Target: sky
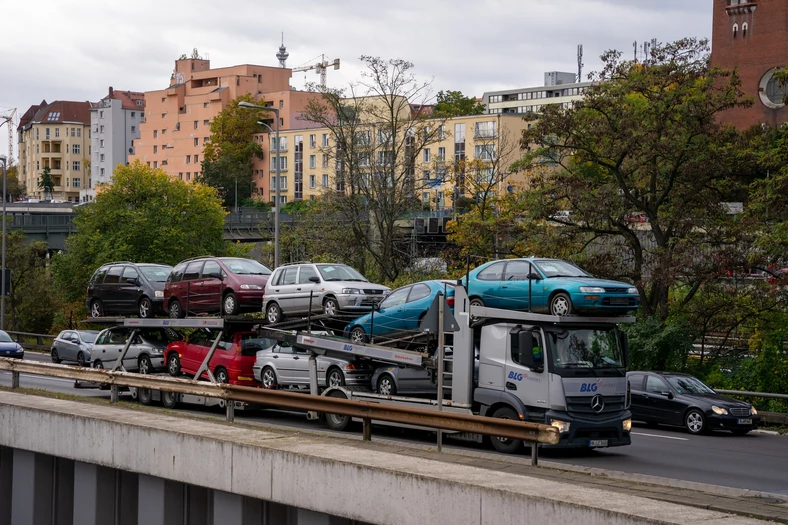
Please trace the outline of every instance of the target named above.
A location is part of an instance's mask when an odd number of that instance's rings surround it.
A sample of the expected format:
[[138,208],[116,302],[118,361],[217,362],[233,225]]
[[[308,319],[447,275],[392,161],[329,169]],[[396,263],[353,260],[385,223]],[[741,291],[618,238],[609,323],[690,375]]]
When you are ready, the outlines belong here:
[[[415,64],[414,72],[423,80],[431,81],[433,91],[454,90],[479,97],[486,91],[543,85],[545,71],[577,72],[577,44],[584,45],[584,76],[601,68],[600,54],[613,48],[633,57],[633,44],[656,39],[665,43],[689,36],[711,38],[712,0],[398,0],[390,2],[363,0],[301,0],[297,2],[261,0],[138,0],[130,3],[93,0],[35,0],[4,3],[0,48],[0,116],[17,107],[19,115],[42,100],[101,100],[111,86],[120,90],[149,91],[167,87],[176,58],[195,49],[216,68],[248,63],[275,66],[282,33],[289,55],[288,68],[316,63],[321,54],[342,60],[340,69],[327,71],[327,85],[338,89],[358,80],[362,69],[359,57],[365,55],[405,59]],[[314,71],[293,73],[290,85],[298,90],[320,78]],[[0,154],[8,154],[7,129],[0,127]]]

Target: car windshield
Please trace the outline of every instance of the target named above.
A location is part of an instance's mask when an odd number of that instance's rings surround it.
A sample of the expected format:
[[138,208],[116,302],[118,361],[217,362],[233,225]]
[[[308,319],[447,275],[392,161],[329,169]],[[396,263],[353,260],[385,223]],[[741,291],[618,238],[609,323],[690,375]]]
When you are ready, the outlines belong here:
[[612,328],[607,330],[601,329],[572,329],[547,332],[551,337],[554,351],[552,353],[553,366],[560,369],[579,368],[597,369],[604,368],[620,368],[624,367],[622,353],[618,343],[616,331]]
[[276,340],[267,338],[260,337],[255,334],[243,334],[242,337],[242,346],[253,345],[258,345],[260,350],[269,348],[274,346],[277,342]]
[[544,274],[546,278],[561,277],[591,277],[589,274],[577,267],[567,262],[559,260],[543,260],[541,261],[534,261],[534,265]]
[[225,266],[231,273],[239,275],[269,275],[272,273],[270,269],[258,262],[250,259],[222,259],[222,261]]
[[184,338],[177,332],[170,328],[146,328],[141,331],[141,335],[146,341],[150,342],[167,343],[181,340]]
[[714,390],[695,377],[689,376],[665,376],[673,387],[674,387],[679,394],[715,394]]
[[0,331],[0,342],[14,342],[14,341],[9,334],[4,331]]
[[351,267],[344,265],[317,265],[318,269],[324,281],[350,281],[369,282],[361,274]]
[[87,332],[79,332],[79,334],[83,342],[88,343],[94,343],[97,337],[97,333]]
[[173,267],[167,266],[139,266],[140,270],[147,280],[151,282],[166,282],[169,275]]

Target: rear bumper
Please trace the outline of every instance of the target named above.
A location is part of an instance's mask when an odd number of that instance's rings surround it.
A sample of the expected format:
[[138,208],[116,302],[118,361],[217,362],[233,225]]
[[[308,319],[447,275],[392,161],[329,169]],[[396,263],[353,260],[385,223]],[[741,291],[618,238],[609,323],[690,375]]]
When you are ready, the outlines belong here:
[[345,378],[346,386],[363,386],[370,387],[371,381],[372,371],[350,371],[346,370],[343,371]]
[[[631,418],[631,412],[625,411],[614,415],[592,420],[573,417],[566,412],[548,411],[545,415],[545,424],[550,424],[551,420],[556,419],[570,423],[569,432],[561,432],[559,443],[555,445],[542,445],[547,448],[602,448],[631,445],[631,440],[630,432],[623,429],[623,421]],[[607,442],[601,445],[600,442]]]

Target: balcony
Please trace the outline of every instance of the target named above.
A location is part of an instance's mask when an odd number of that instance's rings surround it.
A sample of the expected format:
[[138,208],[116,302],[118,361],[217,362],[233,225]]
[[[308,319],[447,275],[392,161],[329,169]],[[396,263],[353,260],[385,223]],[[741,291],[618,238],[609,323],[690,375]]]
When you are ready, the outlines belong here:
[[729,4],[726,8],[726,13],[730,16],[740,14],[749,14],[754,12],[757,6],[757,1],[755,0],[745,1],[747,0],[728,0],[728,4]]
[[477,130],[474,134],[474,140],[488,140],[497,138],[497,134],[495,130],[491,131],[487,130]]

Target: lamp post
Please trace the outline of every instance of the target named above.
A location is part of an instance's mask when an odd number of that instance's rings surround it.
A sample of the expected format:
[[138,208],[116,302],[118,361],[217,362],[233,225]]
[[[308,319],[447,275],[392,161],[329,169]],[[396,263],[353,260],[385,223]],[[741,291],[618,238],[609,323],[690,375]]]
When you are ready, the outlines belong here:
[[2,172],[3,176],[2,191],[2,245],[0,257],[1,261],[0,278],[0,330],[5,330],[5,307],[6,285],[6,202],[7,180],[7,165],[8,159],[4,156],[0,154],[0,163],[2,163]]
[[280,197],[280,188],[281,184],[280,173],[280,163],[279,152],[280,143],[279,136],[279,109],[270,107],[262,106],[243,101],[238,104],[239,107],[258,109],[275,113],[276,121],[275,131],[276,153],[275,197],[274,216],[274,225],[275,229],[274,236],[274,268],[278,267],[279,263],[279,231]]

